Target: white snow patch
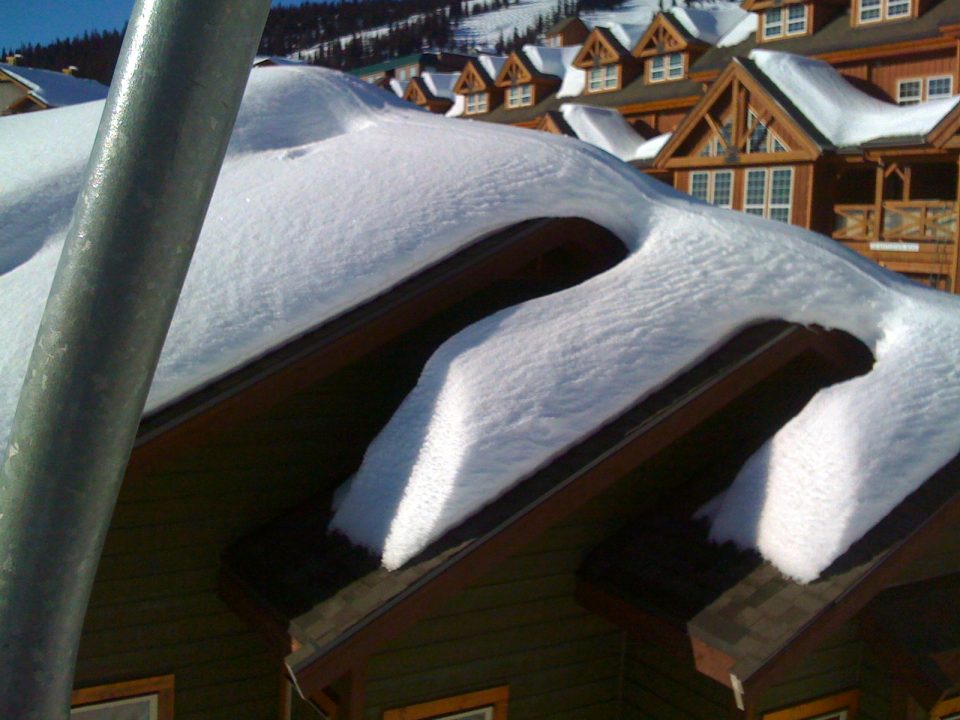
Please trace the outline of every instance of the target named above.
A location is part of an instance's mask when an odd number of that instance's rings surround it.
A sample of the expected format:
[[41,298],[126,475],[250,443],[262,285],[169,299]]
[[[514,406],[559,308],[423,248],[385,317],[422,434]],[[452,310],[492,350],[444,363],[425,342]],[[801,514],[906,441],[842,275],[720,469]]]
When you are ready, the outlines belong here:
[[496,81],[500,71],[508,59],[508,57],[488,54],[482,54],[477,57],[477,61],[489,77],[491,81]]
[[742,10],[737,4],[727,3],[718,3],[700,7],[675,7],[669,12],[687,32],[693,37],[714,46],[723,37],[752,13]]
[[[629,248],[627,260],[579,286],[499,312],[452,337],[432,356],[415,388],[371,447],[341,501],[333,526],[373,550],[392,569],[605,421],[654,391],[748,323],[776,317],[846,330],[866,342],[878,359],[871,373],[823,391],[752,460],[716,510],[715,535],[730,536],[731,518],[757,518],[755,538],[742,530],[734,539],[754,544],[786,573],[808,580],[959,450],[960,430],[960,300],[910,284],[813,233],[695,202],[586,144],[496,124],[456,122],[409,108],[391,95],[352,78],[311,67],[282,67],[253,74],[148,401],[152,410],[364,301],[486,234],[532,217],[584,217],[611,229]],[[79,173],[95,136],[99,104],[0,119],[0,146],[14,150],[0,156],[0,179],[16,171],[28,186],[0,186],[0,228],[21,217],[18,236],[5,233],[0,245],[27,248],[0,269],[0,442],[3,446],[80,179]],[[411,191],[420,199],[416,213],[408,213]]]
[[50,107],[59,107],[106,99],[109,87],[93,80],[79,78],[60,72],[0,63],[0,70],[19,81],[29,89],[29,94]]
[[802,113],[815,125],[822,134],[838,147],[855,146],[880,138],[926,135],[950,112],[960,103],[960,97],[935,100],[908,106],[900,106],[873,98],[853,86],[830,65],[822,61],[786,53],[763,50],[752,50],[749,56],[763,73],[769,77]]
[[425,71],[421,73],[421,77],[429,90],[435,97],[454,100],[455,96],[453,89],[460,76],[460,72],[452,73],[446,73],[430,71]]
[[559,110],[567,123],[576,134],[578,138],[599,148],[622,160],[627,161],[639,159],[641,150],[648,142],[637,133],[616,109],[596,107],[587,105],[565,103],[560,106]]
[[754,36],[758,29],[759,15],[756,13],[747,13],[747,16],[729,30],[716,44],[717,47],[731,47],[739,44]]

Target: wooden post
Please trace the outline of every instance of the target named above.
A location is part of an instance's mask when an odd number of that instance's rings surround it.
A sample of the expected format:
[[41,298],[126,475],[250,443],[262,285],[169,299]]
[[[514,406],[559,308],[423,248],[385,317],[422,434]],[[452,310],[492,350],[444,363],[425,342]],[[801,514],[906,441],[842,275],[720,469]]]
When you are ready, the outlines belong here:
[[875,228],[874,235],[875,240],[880,240],[883,226],[882,217],[882,206],[884,190],[884,186],[886,177],[882,163],[883,162],[879,162],[876,169],[875,178],[874,215]]
[[901,175],[903,186],[903,201],[911,201],[912,170],[912,166],[908,165],[903,168]]
[[958,292],[958,273],[960,273],[960,240],[960,158],[958,158],[958,184],[957,197],[955,198],[954,213],[958,216],[955,221],[955,230],[951,250],[951,257],[947,290],[954,294]]
[[338,712],[337,720],[362,720],[365,704],[365,690],[366,668],[365,664],[352,668],[349,672],[346,679],[347,691]]

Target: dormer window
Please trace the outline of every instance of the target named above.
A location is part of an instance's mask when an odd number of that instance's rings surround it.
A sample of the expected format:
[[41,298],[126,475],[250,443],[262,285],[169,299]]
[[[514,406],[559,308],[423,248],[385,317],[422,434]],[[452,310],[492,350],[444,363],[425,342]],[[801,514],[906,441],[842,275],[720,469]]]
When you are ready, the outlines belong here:
[[619,85],[619,65],[612,64],[593,68],[588,71],[588,81],[587,88],[589,93],[595,93],[616,90]]
[[653,57],[650,61],[649,70],[649,82],[653,83],[680,79],[684,77],[684,53],[671,53],[666,55],[661,55]]
[[479,114],[487,112],[489,107],[488,93],[484,92],[469,93],[466,96],[465,115],[470,115]]
[[763,15],[763,39],[768,40],[788,36],[803,35],[807,33],[808,21],[806,4],[792,4],[787,6],[767,9]]
[[507,108],[515,108],[529,106],[533,105],[533,91],[532,84],[528,83],[526,84],[512,86],[508,88],[507,97]]
[[870,23],[909,17],[911,13],[911,0],[859,0],[858,23]]

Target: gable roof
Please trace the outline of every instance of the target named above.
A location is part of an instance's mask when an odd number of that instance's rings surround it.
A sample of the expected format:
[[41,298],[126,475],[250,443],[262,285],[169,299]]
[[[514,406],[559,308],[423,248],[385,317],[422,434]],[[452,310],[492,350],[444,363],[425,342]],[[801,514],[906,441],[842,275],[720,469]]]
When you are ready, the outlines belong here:
[[668,13],[658,13],[651,24],[632,50],[633,55],[637,57],[644,57],[686,50],[691,43],[699,43],[684,26]]
[[631,57],[630,51],[620,43],[609,29],[597,26],[586,39],[573,61],[573,65],[579,67],[591,67],[598,63],[605,64],[621,62],[625,59]]
[[58,107],[105,99],[110,87],[93,80],[79,78],[60,72],[0,63],[0,71],[26,90],[29,96],[44,107]]
[[[803,352],[819,346],[826,336],[820,332],[771,323],[743,333],[695,367],[584,440],[446,534],[418,556],[393,573],[379,566],[377,559],[351,546],[342,538],[325,534],[328,509],[321,504],[295,518],[287,518],[242,541],[224,556],[225,594],[246,598],[247,615],[255,615],[275,638],[288,633],[296,649],[286,658],[291,673],[307,694],[321,688],[431,608],[439,599],[448,597],[514,548],[603,490],[706,417]],[[250,603],[259,607],[256,613],[249,613]]]
[[453,92],[457,94],[463,94],[480,91],[488,89],[494,85],[494,78],[487,71],[483,64],[476,58],[468,61],[453,87]]
[[[775,121],[790,128],[793,136],[799,140],[801,148],[791,148],[796,152],[803,152],[807,159],[813,159],[826,150],[835,149],[832,144],[804,114],[799,111],[777,85],[757,69],[752,61],[737,58],[725,69],[693,109],[688,113],[655,159],[656,167],[666,167],[682,162],[676,156],[702,129],[703,125],[717,122],[710,113],[714,107],[725,102],[725,98],[730,97],[733,103],[737,97],[736,88],[741,87],[746,89],[749,95],[748,103],[756,103],[758,98],[769,108]],[[748,139],[747,128],[734,128],[734,150],[739,154]],[[698,158],[689,162],[703,163],[706,159]]]

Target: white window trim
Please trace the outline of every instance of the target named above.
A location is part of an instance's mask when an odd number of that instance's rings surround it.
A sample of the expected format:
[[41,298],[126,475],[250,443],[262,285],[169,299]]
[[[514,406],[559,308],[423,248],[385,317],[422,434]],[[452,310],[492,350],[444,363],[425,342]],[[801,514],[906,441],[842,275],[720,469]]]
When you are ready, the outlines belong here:
[[[468,93],[465,98],[464,115],[472,115],[481,114],[487,112],[489,106],[488,93],[484,92],[476,92],[472,93]],[[473,106],[471,110],[471,100],[473,100]]]
[[[693,195],[694,177],[698,175],[706,176],[707,182],[707,196],[704,200],[712,205],[729,209],[732,208],[734,180],[734,171],[730,169],[722,170],[696,171],[691,172],[688,187],[688,194]],[[717,204],[715,200],[716,178],[719,174],[729,177],[729,195],[728,202],[723,204]]]
[[[797,4],[785,6],[786,11],[784,19],[784,32],[786,36],[797,36],[806,34],[808,30],[809,20],[809,6],[805,3],[799,5],[804,11],[802,22],[802,28],[798,30],[792,31],[790,29],[790,8],[799,6]],[[794,19],[793,22],[799,22],[799,19]]]
[[[796,4],[783,5],[777,8],[771,8],[763,12],[762,17],[762,41],[772,40],[784,37],[788,37],[799,36],[807,34],[810,20],[809,12],[809,6],[805,3],[794,3]],[[791,21],[789,17],[789,10],[794,7],[802,7],[804,12],[801,28],[793,31],[789,29]],[[780,17],[780,21],[774,24],[777,30],[771,32],[767,21],[767,17],[771,10],[777,10],[781,13]],[[791,22],[800,22],[797,18]]]
[[[918,77],[912,78],[904,78],[897,81],[897,96],[896,101],[898,105],[909,104],[915,104],[923,101],[925,86],[924,78]],[[919,92],[916,98],[911,97],[908,103],[904,103],[902,89],[907,83],[916,83],[919,87]]]
[[[651,57],[648,67],[648,82],[653,83],[666,82],[667,67],[666,56],[662,55]],[[655,68],[655,64],[659,61],[660,65],[659,71]],[[655,72],[660,72],[660,77],[654,77]]]
[[[620,64],[609,64],[591,68],[587,72],[586,93],[591,94],[614,91],[618,89],[620,85]],[[594,87],[594,73],[598,73],[596,87]]]
[[[773,39],[778,38],[783,36],[783,29],[785,18],[784,8],[782,7],[770,8],[764,11],[762,18],[763,20],[763,40]],[[774,10],[780,12],[780,20],[772,24],[768,22],[768,15]],[[771,30],[771,27],[776,27],[776,30]]]
[[507,107],[511,109],[516,108],[533,106],[533,88],[531,82],[517,85],[510,86],[507,91]]
[[[681,53],[677,52],[666,55],[666,60],[667,80],[679,80],[684,78],[686,74],[686,53]],[[674,72],[675,67],[672,62],[672,58],[676,57],[680,57],[679,72],[675,76]]]
[[[954,93],[953,80],[954,79],[952,75],[937,75],[933,76],[929,76],[925,79],[924,90],[926,99],[937,99],[949,97],[952,97]],[[935,98],[931,98],[930,93],[930,85],[932,81],[937,81],[940,80],[946,80],[949,84],[948,95],[939,95]]]
[[[748,168],[744,171],[743,186],[743,211],[747,212],[752,209],[759,209],[762,213],[750,213],[770,219],[771,209],[787,209],[787,223],[791,223],[793,197],[795,189],[795,174],[793,166],[776,167]],[[776,204],[771,203],[773,175],[775,171],[789,171],[790,183],[789,201],[785,204],[780,203]],[[748,203],[748,182],[751,173],[763,172],[764,176],[764,190],[762,203]]]
[[862,0],[858,0],[857,18],[858,24],[868,24],[892,20],[896,20],[913,17],[913,6],[914,0],[908,0],[906,13],[891,16],[889,13],[889,5],[892,0],[880,0],[879,5],[880,12],[878,17],[865,19],[863,16],[863,4]]

